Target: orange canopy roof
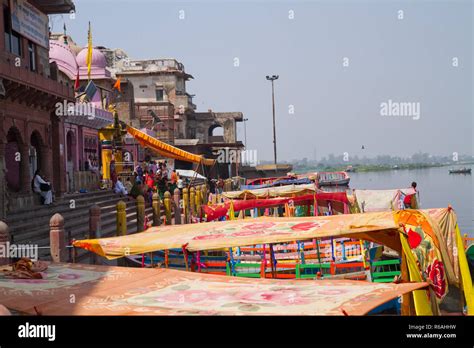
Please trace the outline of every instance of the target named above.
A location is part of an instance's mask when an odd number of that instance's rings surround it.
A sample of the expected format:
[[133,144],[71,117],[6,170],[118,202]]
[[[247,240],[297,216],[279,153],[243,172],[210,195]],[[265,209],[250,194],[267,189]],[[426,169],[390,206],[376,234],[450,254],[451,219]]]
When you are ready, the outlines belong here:
[[197,163],[201,163],[209,166],[214,164],[215,160],[211,159],[207,159],[200,155],[197,155],[183,150],[168,144],[148,135],[133,127],[127,126],[128,133],[132,135],[142,146],[147,147],[158,153],[164,157],[171,158],[183,161]]

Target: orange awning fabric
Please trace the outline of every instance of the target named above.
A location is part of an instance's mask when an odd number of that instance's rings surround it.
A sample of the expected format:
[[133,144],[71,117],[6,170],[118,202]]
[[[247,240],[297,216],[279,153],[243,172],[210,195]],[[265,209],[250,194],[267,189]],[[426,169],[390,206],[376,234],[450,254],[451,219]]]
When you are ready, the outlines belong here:
[[191,153],[178,148],[168,144],[148,135],[133,127],[127,126],[127,130],[129,134],[133,136],[142,146],[147,147],[165,157],[170,158],[188,162],[199,163],[210,166],[214,164],[215,160],[211,159],[207,159],[202,156]]
[[[364,315],[376,307],[402,295],[428,286],[427,282],[409,283],[375,283],[346,280],[298,280],[250,279],[158,268],[151,269],[62,263],[51,263],[43,274],[44,279],[8,279],[0,277],[1,303],[10,309],[31,315],[41,312],[43,316],[70,315],[141,315],[175,316],[180,315],[294,315]],[[74,294],[75,301],[71,303],[71,294]]]
[[401,247],[399,236],[399,224],[395,222],[393,212],[379,212],[373,213],[307,217],[277,218],[268,218],[264,217],[256,219],[234,220],[222,222],[213,222],[179,225],[168,225],[150,228],[144,232],[122,236],[96,239],[76,240],[73,245],[93,252],[108,259],[113,259],[130,255],[136,255],[161,250],[180,248],[185,244],[188,251],[214,250],[233,247],[261,244],[309,240],[316,238],[337,237],[344,237],[364,239],[386,245],[392,249],[400,251]]

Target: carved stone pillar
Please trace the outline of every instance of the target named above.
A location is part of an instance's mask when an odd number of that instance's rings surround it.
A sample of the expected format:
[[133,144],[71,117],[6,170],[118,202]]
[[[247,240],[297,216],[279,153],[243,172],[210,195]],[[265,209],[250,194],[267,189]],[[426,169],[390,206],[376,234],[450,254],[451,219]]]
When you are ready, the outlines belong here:
[[28,193],[32,192],[31,187],[31,179],[29,163],[29,144],[19,144],[19,150],[21,158],[20,159],[20,187],[21,187],[20,191],[23,193]]
[[64,219],[59,213],[55,213],[50,220],[50,247],[51,255],[53,262],[66,262],[66,244],[65,240]]
[[6,188],[5,167],[5,144],[2,142],[0,142],[0,219],[4,219],[5,218],[6,210]]
[[[2,245],[4,249],[4,250],[8,250],[8,243],[10,242],[10,238],[8,226],[2,221],[0,221],[0,245]],[[0,255],[0,266],[2,265],[6,265],[10,263],[10,259],[7,257],[3,257],[3,255]]]
[[53,173],[52,152],[52,148],[51,148],[47,146],[41,146],[40,151],[40,156],[41,160],[40,167],[43,174],[51,182],[53,182]]
[[62,196],[66,189],[66,172],[64,134],[64,125],[63,121],[56,116],[53,111],[51,115],[52,133],[52,149],[51,153],[52,159],[52,181],[56,197]]

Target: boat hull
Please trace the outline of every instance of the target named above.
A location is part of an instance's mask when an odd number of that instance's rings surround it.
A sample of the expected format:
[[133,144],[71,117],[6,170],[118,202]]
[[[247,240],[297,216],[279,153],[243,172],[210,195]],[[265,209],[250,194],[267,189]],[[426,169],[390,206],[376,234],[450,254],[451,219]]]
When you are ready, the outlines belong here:
[[469,170],[449,170],[449,173],[452,174],[471,174],[471,169],[467,169]]
[[350,181],[350,178],[344,178],[346,179],[332,180],[323,180],[319,182],[319,186],[348,186]]

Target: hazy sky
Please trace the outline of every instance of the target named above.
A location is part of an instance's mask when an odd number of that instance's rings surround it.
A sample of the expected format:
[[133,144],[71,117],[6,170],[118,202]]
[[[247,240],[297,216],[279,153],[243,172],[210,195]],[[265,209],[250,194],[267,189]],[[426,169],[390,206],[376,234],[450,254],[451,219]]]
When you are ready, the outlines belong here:
[[[242,111],[247,119],[247,148],[258,151],[258,160],[273,159],[271,99],[271,86],[264,76],[274,74],[281,76],[275,84],[278,158],[282,160],[305,157],[318,159],[330,153],[369,156],[381,154],[408,156],[418,151],[447,155],[455,152],[473,155],[473,1],[333,1],[208,1],[76,0],[76,18],[72,20],[66,15],[52,17],[53,32],[61,32],[65,21],[69,32],[78,44],[85,45],[87,38],[87,22],[92,21],[93,44],[124,49],[133,59],[174,57],[183,63],[187,72],[196,78],[187,84],[187,92],[196,95],[194,102],[200,111]],[[419,103],[420,117],[381,116],[381,103],[390,101]],[[243,124],[238,125],[239,140],[244,140]],[[456,57],[459,66],[452,65]],[[292,104],[295,114],[289,113]],[[235,67],[236,57],[240,65]]]

